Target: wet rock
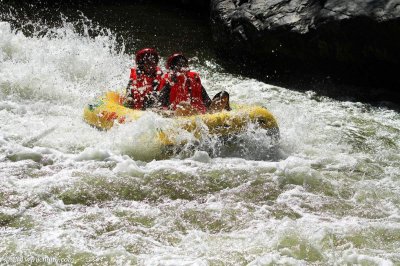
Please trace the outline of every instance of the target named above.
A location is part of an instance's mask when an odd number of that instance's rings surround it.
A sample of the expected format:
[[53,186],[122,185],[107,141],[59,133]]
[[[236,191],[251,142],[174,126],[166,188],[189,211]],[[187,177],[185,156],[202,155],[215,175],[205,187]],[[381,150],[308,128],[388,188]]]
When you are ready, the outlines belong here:
[[336,82],[374,88],[366,91],[373,97],[377,96],[394,101],[400,102],[400,96],[396,89],[400,86],[400,80],[397,75],[400,64],[400,0],[273,0],[269,1],[259,0],[211,0],[211,22],[213,33],[213,37],[221,54],[235,61],[239,61],[254,69],[253,64],[259,67],[258,72],[266,77],[274,76],[278,79],[305,75],[332,79]]

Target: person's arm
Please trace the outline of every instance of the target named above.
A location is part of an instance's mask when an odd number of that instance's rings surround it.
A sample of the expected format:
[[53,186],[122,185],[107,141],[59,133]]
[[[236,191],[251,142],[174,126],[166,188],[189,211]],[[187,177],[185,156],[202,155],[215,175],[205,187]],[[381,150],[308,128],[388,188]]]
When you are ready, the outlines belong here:
[[158,95],[158,99],[157,99],[159,104],[163,107],[169,107],[170,103],[170,100],[169,102],[171,88],[169,84],[168,83],[164,85],[164,86],[160,91]]
[[208,107],[209,109],[209,105],[210,106],[212,101],[211,100],[208,94],[203,86],[202,87],[202,98],[203,102],[207,109]]

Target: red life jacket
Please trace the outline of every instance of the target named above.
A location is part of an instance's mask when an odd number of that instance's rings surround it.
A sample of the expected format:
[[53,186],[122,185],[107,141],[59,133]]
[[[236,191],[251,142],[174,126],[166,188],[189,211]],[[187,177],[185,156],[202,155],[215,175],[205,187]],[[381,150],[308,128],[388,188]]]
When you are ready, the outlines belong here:
[[175,81],[172,78],[172,73],[166,73],[161,82],[160,90],[167,83],[171,86],[170,90],[169,101],[171,109],[175,110],[178,104],[183,101],[190,102],[191,105],[196,108],[199,112],[204,113],[206,112],[206,107],[203,101],[202,92],[202,86],[201,81],[199,75],[195,72],[189,71],[184,74],[177,75]]
[[153,92],[154,88],[154,81],[157,81],[158,85],[156,89],[158,91],[161,82],[162,74],[161,68],[157,67],[156,71],[156,76],[154,77],[149,76],[143,73],[138,74],[137,68],[131,68],[130,80],[132,81],[131,88],[131,95],[133,99],[133,106],[130,108],[138,109],[142,109],[144,104],[145,97],[149,94]]

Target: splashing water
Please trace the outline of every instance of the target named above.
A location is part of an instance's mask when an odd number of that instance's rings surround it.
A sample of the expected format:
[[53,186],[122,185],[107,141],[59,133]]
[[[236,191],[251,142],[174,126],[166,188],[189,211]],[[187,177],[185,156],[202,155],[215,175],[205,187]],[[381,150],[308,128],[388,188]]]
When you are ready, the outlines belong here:
[[89,31],[96,30],[89,24],[86,31],[77,33],[76,24],[64,22],[60,27],[42,29],[29,36],[11,28],[9,22],[0,22],[0,257],[4,260],[13,256],[70,258],[77,264],[204,265],[307,265],[357,264],[364,265],[392,265],[400,263],[400,148],[400,115],[394,111],[376,108],[361,103],[341,102],[315,96],[312,92],[300,93],[226,73],[213,62],[194,63],[194,69],[200,73],[205,86],[211,95],[222,89],[229,91],[233,102],[264,105],[276,115],[280,127],[281,139],[279,146],[273,152],[263,131],[250,130],[237,137],[236,146],[232,148],[212,138],[206,139],[195,148],[190,147],[170,159],[156,160],[158,147],[142,139],[143,134],[155,134],[158,126],[168,126],[168,120],[150,113],[133,124],[122,125],[107,132],[96,131],[82,121],[82,108],[109,89],[119,89],[125,87],[132,59],[119,50],[114,34],[107,30],[97,30],[96,37],[90,37]]

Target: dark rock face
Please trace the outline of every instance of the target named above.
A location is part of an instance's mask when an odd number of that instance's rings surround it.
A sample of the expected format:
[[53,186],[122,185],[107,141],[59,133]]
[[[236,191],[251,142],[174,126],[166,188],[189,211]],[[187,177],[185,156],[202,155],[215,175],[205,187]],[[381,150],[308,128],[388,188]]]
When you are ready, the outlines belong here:
[[179,0],[181,4],[182,3],[184,5],[190,6],[203,9],[207,9],[208,10],[210,4],[210,0]]
[[227,57],[233,57],[249,65],[253,63],[263,67],[265,76],[275,75],[277,79],[287,76],[302,76],[316,73],[322,77],[330,76],[336,82],[363,86],[363,90],[372,97],[380,97],[384,100],[388,99],[400,103],[400,79],[399,75],[400,67],[400,0],[211,0],[211,15],[213,35],[220,52]]

